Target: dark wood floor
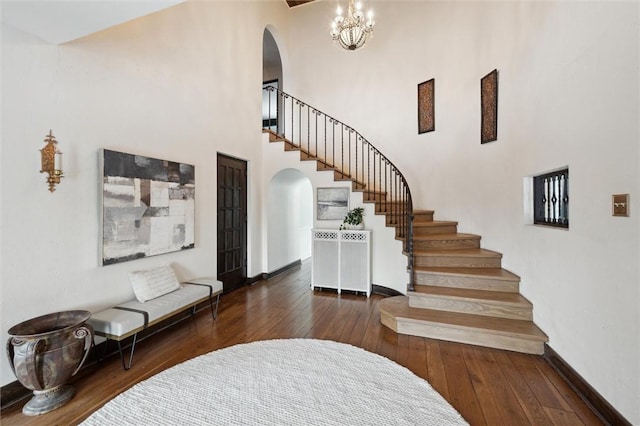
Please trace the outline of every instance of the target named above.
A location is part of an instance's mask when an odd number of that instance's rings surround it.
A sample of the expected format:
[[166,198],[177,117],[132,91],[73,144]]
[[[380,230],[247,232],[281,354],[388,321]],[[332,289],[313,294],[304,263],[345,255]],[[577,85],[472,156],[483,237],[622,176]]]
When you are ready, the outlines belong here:
[[261,281],[252,286],[242,288],[222,297],[218,319],[214,323],[207,309],[141,342],[136,352],[132,369],[124,372],[116,355],[85,369],[75,381],[77,394],[71,402],[55,411],[38,417],[26,417],[21,414],[22,402],[6,409],[1,414],[2,425],[70,425],[79,423],[112,398],[137,383],[163,370],[193,357],[221,348],[240,343],[266,339],[289,338],[309,338],[328,339],[351,344],[382,355],[401,364],[428,381],[473,425],[594,425],[602,423],[541,357],[414,337],[399,335],[381,325],[377,305],[383,296],[373,295],[368,299],[364,296],[310,290],[310,264],[306,261],[301,267],[291,270],[268,281]]

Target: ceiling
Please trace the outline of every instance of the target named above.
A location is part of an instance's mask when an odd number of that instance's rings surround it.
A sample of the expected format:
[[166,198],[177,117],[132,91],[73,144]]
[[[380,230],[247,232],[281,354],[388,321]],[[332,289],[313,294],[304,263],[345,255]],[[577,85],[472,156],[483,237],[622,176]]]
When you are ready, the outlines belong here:
[[[187,0],[40,0],[36,1],[18,0],[2,0],[1,20],[9,25],[36,36],[49,43],[56,44],[62,44],[154,12],[182,3]],[[291,8],[314,0],[285,0]]]
[[36,36],[45,41],[54,44],[62,44],[131,20],[181,3],[186,0],[140,0],[128,1],[106,0],[41,0],[37,1],[17,0],[2,0],[2,8],[1,19],[4,23]]
[[300,1],[292,0],[286,0],[286,1],[290,8],[291,7],[292,7],[300,5],[310,2],[314,0],[298,0]]

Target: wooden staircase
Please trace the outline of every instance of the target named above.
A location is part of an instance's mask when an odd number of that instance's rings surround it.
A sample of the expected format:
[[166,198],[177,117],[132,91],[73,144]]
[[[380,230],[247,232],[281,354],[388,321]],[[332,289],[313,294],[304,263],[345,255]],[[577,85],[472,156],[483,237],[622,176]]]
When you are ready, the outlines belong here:
[[483,346],[533,354],[542,354],[547,337],[532,321],[532,304],[519,293],[519,277],[501,267],[502,254],[480,248],[480,236],[469,234],[457,233],[457,222],[433,221],[433,211],[414,211],[414,275],[415,289],[402,296],[387,298],[381,301],[379,306],[382,323],[398,333]]
[[333,179],[338,182],[349,181],[352,183],[352,191],[365,193],[364,197],[365,201],[369,199],[376,200],[375,192],[369,192],[372,196],[368,198],[368,193],[365,189],[366,185],[346,173],[344,173],[337,167],[332,166],[308,151],[280,135],[270,130],[263,129],[263,133],[269,134],[269,142],[283,142],[285,151],[298,151],[300,154],[300,161],[316,161],[316,171],[333,171],[334,174]]
[[[542,354],[547,337],[532,321],[532,304],[519,294],[519,277],[501,267],[502,254],[481,248],[479,235],[457,233],[458,222],[449,221],[433,221],[434,211],[413,209],[413,269],[415,288],[404,296],[389,297],[381,301],[379,307],[382,323],[398,333],[483,346],[533,354]],[[374,213],[385,216],[387,226],[395,227],[397,238],[403,241],[406,249],[406,241],[401,236],[401,218],[405,213],[404,203],[388,201],[386,193],[369,189],[360,181],[275,132],[263,128],[263,133],[268,133],[270,142],[283,142],[285,151],[299,151],[301,161],[316,161],[316,170],[333,172],[335,181],[350,181],[354,192],[362,192],[364,202],[375,203]]]

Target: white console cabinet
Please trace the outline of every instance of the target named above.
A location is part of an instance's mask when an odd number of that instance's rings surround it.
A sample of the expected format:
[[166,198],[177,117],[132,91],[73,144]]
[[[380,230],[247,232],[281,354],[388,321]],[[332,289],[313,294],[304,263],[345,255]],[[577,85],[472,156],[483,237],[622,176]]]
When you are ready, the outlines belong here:
[[319,288],[335,288],[340,295],[341,290],[347,290],[366,293],[369,298],[371,291],[371,250],[370,246],[371,236],[371,231],[365,230],[344,230],[312,229],[312,272],[311,285],[312,289]]

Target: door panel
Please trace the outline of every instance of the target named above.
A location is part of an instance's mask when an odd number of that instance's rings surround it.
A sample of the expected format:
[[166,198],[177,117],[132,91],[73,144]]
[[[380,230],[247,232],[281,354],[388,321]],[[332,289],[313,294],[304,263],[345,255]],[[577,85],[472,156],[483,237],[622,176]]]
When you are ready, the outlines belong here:
[[245,284],[247,276],[246,262],[247,256],[247,179],[246,175],[247,165],[245,161],[218,154],[217,159],[217,263],[218,279],[223,282],[223,288],[226,293]]

